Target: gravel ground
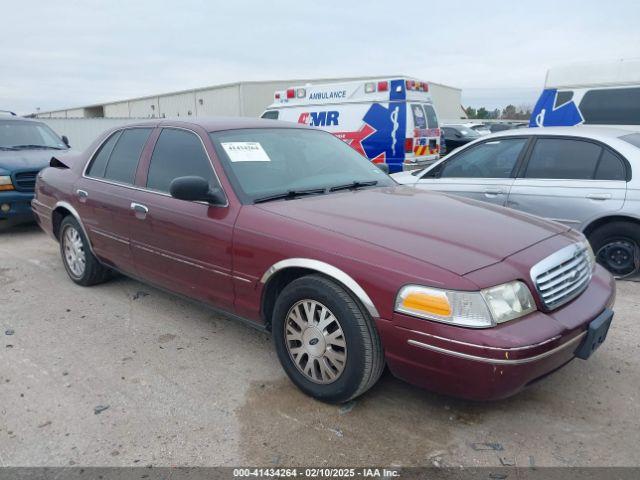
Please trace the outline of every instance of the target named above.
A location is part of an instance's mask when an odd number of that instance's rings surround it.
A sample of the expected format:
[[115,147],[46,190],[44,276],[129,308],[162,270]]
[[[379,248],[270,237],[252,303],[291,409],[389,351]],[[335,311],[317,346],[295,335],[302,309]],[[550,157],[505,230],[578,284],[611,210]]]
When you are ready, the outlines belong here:
[[78,287],[69,281],[58,257],[57,244],[34,227],[20,227],[0,234],[0,466],[247,465],[269,466],[426,465],[453,466],[640,466],[637,449],[640,444],[640,283],[619,282],[615,321],[604,346],[587,362],[579,360],[511,399],[492,403],[471,403],[430,393],[405,384],[386,373],[376,387],[358,400],[341,407],[325,405],[304,396],[288,381],[276,358],[268,335],[125,277],[91,288]]

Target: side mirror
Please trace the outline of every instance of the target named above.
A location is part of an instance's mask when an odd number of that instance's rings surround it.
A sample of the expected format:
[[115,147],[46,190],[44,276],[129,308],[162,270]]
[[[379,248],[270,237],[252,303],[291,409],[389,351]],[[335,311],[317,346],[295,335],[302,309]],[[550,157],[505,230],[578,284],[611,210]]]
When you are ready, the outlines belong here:
[[386,163],[379,163],[375,164],[378,168],[384,172],[384,173],[389,174],[390,170],[389,169],[389,165]]
[[62,135],[61,139],[66,146],[70,148],[71,147],[69,141],[68,137],[66,135]]
[[205,201],[212,204],[225,204],[225,199],[224,195],[219,188],[211,188],[208,181],[201,177],[195,176],[185,176],[176,178],[170,183],[170,195],[177,199],[188,201]]

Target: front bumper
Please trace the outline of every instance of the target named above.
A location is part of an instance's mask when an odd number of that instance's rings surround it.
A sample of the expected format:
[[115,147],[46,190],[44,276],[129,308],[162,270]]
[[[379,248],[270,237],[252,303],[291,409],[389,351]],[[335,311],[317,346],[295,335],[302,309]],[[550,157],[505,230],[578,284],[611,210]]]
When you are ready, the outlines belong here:
[[537,311],[520,319],[489,329],[476,330],[435,323],[395,313],[392,321],[379,320],[378,324],[385,350],[388,366],[396,376],[421,387],[449,395],[475,400],[494,400],[508,397],[565,365],[573,359],[586,336],[589,324],[612,306],[615,299],[615,286],[612,277],[598,266],[590,285],[583,294],[561,308],[550,313]]
[[31,200],[35,197],[32,192],[4,191],[0,193],[0,207],[6,204],[10,206],[9,212],[5,212],[0,208],[0,225],[11,225],[30,222],[34,221],[34,216],[31,207]]

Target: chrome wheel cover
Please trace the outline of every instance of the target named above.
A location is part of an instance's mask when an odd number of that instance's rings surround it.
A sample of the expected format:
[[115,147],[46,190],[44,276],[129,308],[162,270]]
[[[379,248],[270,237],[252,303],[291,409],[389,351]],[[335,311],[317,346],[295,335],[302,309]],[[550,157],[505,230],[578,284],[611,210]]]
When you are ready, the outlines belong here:
[[62,244],[63,248],[63,255],[65,263],[73,276],[79,278],[83,276],[86,266],[86,258],[82,239],[78,231],[73,226],[69,226],[64,229]]
[[337,380],[343,372],[346,365],[347,355],[347,348],[343,331],[339,321],[328,308],[321,303],[310,299],[305,299],[299,301],[292,306],[287,315],[284,326],[284,333],[287,350],[297,369],[310,381],[320,384],[328,384]]

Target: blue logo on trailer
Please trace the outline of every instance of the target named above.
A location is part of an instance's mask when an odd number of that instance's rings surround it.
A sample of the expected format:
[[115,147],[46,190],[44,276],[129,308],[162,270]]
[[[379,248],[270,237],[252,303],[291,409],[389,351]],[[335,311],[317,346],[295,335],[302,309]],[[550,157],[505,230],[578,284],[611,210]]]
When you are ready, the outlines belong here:
[[573,126],[583,123],[584,120],[576,104],[571,100],[557,107],[556,106],[557,89],[545,89],[536,104],[531,116],[529,126],[532,127],[555,126]]

